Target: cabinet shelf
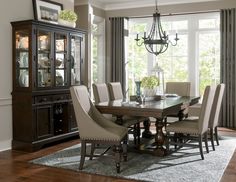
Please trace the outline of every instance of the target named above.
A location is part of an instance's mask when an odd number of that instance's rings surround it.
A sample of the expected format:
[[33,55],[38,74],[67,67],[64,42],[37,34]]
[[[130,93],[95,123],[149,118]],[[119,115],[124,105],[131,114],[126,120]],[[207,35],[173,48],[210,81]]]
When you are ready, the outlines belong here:
[[38,50],[38,54],[50,54],[51,51],[49,50]]
[[22,48],[18,48],[17,47],[16,52],[29,52],[29,49]]

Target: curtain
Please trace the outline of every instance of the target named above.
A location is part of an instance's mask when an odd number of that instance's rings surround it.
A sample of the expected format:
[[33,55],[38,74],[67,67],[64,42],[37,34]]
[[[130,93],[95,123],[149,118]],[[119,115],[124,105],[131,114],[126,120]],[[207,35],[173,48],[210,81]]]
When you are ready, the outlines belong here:
[[111,81],[116,82],[120,82],[122,86],[123,91],[123,95],[125,96],[126,90],[126,79],[125,60],[125,45],[124,36],[125,38],[124,22],[125,18],[123,17],[112,17],[114,18],[110,18],[111,24],[111,77],[112,75]]
[[236,89],[235,91],[236,83],[236,63],[235,65],[236,59],[236,10],[234,9],[224,9],[226,10],[221,10],[220,19],[221,17],[221,82],[225,83],[226,86],[223,100],[222,111],[222,117],[220,122],[218,123],[222,126],[232,128],[236,128],[236,107],[235,109],[236,101]]

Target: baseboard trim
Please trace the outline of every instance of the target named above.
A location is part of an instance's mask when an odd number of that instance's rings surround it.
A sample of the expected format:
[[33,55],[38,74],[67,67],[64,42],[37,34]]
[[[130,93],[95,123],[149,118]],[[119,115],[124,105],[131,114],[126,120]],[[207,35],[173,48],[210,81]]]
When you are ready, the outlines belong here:
[[3,106],[13,105],[12,104],[12,98],[0,98],[0,107]]
[[8,140],[4,141],[0,141],[0,152],[8,150],[11,150],[12,148],[11,144],[11,140]]

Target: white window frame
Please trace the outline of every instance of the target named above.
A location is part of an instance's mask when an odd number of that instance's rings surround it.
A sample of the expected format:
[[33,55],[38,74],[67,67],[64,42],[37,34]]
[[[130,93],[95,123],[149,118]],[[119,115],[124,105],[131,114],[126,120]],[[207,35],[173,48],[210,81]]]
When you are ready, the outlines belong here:
[[[190,94],[193,95],[199,95],[199,53],[198,49],[199,45],[198,39],[199,33],[206,32],[206,33],[219,31],[219,29],[217,28],[205,28],[199,29],[199,20],[205,19],[216,18],[220,19],[219,18],[220,15],[218,11],[213,13],[209,13],[193,14],[186,15],[168,16],[163,16],[161,17],[161,21],[176,21],[187,20],[188,22],[188,29],[186,30],[178,30],[178,34],[187,34],[188,36],[188,79],[191,83],[191,89]],[[152,54],[147,53],[148,59],[148,66],[147,70],[148,74],[151,74],[152,72],[153,67],[156,62],[156,56]],[[137,21],[135,20],[136,22],[141,21],[139,22],[144,22],[143,18],[142,20],[137,19]],[[150,18],[151,23],[152,22],[152,18]],[[139,35],[140,38],[143,35]],[[158,60],[158,55],[157,58]]]

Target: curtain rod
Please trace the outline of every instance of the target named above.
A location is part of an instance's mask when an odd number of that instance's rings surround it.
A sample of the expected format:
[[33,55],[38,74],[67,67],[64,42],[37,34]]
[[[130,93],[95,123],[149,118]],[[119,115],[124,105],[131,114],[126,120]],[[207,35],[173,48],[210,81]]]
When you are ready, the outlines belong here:
[[[209,13],[220,12],[220,10],[214,10],[210,11],[203,11],[193,12],[179,13],[175,13],[164,14],[162,15],[161,13],[161,16],[168,16],[183,15],[198,14],[205,13]],[[154,17],[152,15],[149,15],[145,16],[135,16],[129,17],[129,19],[136,18],[143,18]]]

